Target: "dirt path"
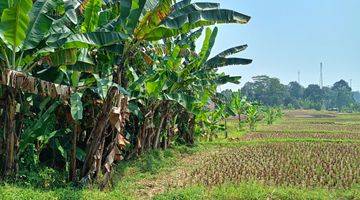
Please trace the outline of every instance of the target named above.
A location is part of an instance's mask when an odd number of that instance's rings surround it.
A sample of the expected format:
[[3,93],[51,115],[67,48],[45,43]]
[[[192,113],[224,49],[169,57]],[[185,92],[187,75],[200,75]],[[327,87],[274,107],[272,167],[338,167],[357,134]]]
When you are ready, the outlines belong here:
[[191,173],[193,170],[201,166],[202,166],[204,160],[220,152],[222,148],[217,149],[211,148],[207,150],[201,150],[193,154],[187,154],[180,158],[176,165],[157,174],[154,178],[141,180],[134,184],[141,186],[134,192],[137,199],[150,199],[157,195],[172,189],[181,188],[185,187],[192,184]]

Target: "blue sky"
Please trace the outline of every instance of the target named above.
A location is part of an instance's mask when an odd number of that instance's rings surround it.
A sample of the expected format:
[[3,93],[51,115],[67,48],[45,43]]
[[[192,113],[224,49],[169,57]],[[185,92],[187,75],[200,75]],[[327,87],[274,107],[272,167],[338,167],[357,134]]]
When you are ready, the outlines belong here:
[[[285,84],[297,80],[297,71],[301,70],[301,84],[305,86],[312,83],[319,84],[319,68],[320,62],[324,62],[324,85],[330,85],[341,79],[348,81],[352,79],[353,90],[360,90],[360,6],[360,0],[199,0],[210,2],[220,2],[223,8],[233,9],[244,14],[250,15],[252,18],[248,25],[220,25],[218,37],[213,52],[215,54],[229,47],[241,44],[248,44],[249,48],[238,56],[254,59],[252,65],[227,67],[220,70],[227,74],[243,76],[242,84],[250,80],[254,76],[264,74],[280,78],[281,82]],[[236,89],[240,87],[232,84],[221,87],[222,90],[228,88]]]

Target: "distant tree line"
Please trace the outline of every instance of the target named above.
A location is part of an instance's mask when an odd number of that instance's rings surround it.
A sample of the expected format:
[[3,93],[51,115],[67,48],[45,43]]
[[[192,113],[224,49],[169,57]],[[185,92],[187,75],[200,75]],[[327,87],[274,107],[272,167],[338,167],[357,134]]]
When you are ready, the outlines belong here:
[[[264,75],[253,77],[253,81],[246,83],[241,90],[241,94],[246,97],[251,101],[255,101],[267,106],[277,107],[280,106],[292,109],[305,109],[328,110],[334,110],[344,112],[349,112],[360,111],[360,92],[353,92],[352,89],[346,81],[342,80],[336,82],[331,86],[322,88],[316,84],[310,84],[305,88],[297,82],[291,82],[287,85],[282,84],[278,78],[275,78]],[[231,94],[231,90],[226,90],[222,92],[225,96]]]

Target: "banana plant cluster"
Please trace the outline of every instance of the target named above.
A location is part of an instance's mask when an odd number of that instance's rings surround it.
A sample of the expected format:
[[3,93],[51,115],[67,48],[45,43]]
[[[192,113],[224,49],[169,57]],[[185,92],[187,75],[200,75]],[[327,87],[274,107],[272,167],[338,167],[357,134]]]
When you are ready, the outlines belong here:
[[242,96],[240,92],[240,91],[236,92],[233,92],[232,95],[231,105],[233,110],[234,110],[237,115],[238,119],[238,130],[242,130],[246,122],[247,116],[246,118],[247,111],[251,104],[247,99],[246,96]]
[[264,118],[265,120],[268,125],[272,125],[275,121],[283,116],[282,110],[280,108],[264,107],[263,111],[264,115]]
[[250,131],[255,131],[256,129],[257,123],[261,121],[262,119],[262,115],[261,110],[259,105],[255,103],[251,104],[250,105],[246,111],[246,122],[248,123]]
[[256,102],[251,102],[247,100],[246,96],[241,95],[240,91],[232,92],[231,99],[230,109],[234,111],[234,116],[236,115],[238,119],[238,130],[242,130],[247,123],[250,131],[255,131],[258,123],[264,119],[267,124],[270,125],[274,123],[276,119],[282,118],[283,114],[281,108],[267,107],[260,104]]
[[[217,28],[205,28],[215,24],[224,23],[246,24],[251,18],[232,10],[222,9],[218,3],[194,3],[189,0],[176,1],[172,0],[14,0],[0,2],[0,49],[0,92],[3,135],[1,142],[1,160],[4,166],[2,170],[4,177],[15,176],[25,156],[31,151],[39,163],[44,152],[52,152],[52,156],[43,158],[53,167],[65,167],[69,172],[69,179],[86,184],[102,176],[102,187],[109,181],[114,162],[136,156],[145,151],[156,148],[166,148],[174,142],[193,144],[195,127],[201,123],[202,114],[206,107],[216,94],[217,86],[228,82],[237,83],[240,78],[218,73],[218,68],[230,65],[242,65],[251,63],[251,60],[230,56],[246,49],[246,45],[231,48],[213,57],[209,57],[218,32]],[[202,46],[198,49],[195,44],[203,33],[205,37]]]

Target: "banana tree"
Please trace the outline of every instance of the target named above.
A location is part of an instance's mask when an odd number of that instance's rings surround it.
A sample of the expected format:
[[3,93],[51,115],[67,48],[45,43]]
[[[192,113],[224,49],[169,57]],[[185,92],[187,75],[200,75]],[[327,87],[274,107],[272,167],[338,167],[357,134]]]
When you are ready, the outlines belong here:
[[51,30],[57,27],[55,21],[66,18],[66,12],[58,12],[58,6],[66,6],[71,4],[71,2],[62,2],[50,0],[40,0],[34,1],[28,0],[5,1],[0,4],[0,13],[1,17],[0,26],[0,41],[1,51],[0,56],[1,60],[0,67],[1,76],[0,80],[0,84],[7,86],[5,90],[5,123],[6,145],[6,156],[4,168],[4,176],[12,174],[16,171],[15,156],[17,149],[19,134],[16,133],[15,123],[16,105],[16,100],[18,92],[26,92],[54,98],[68,99],[72,90],[69,86],[55,84],[32,76],[32,71],[35,67],[51,63],[51,55],[58,49],[52,48],[48,48],[45,41],[50,38]]
[[265,120],[268,125],[272,125],[276,119],[277,118],[276,114],[277,116],[277,112],[275,108],[267,107],[269,108],[264,108],[263,111]]
[[[38,0],[15,0],[0,4],[1,21],[0,26],[0,44],[2,48],[0,68],[1,74],[0,83],[7,86],[5,92],[4,110],[6,114],[5,127],[7,150],[4,174],[11,174],[15,169],[15,156],[17,135],[15,129],[15,113],[17,93],[23,92],[52,97],[70,103],[74,127],[72,142],[71,171],[73,180],[76,170],[75,155],[79,132],[86,120],[82,119],[83,106],[89,104],[99,110],[86,138],[86,143],[81,145],[86,147],[86,154],[81,172],[84,182],[90,181],[103,171],[106,183],[110,176],[112,164],[123,157],[121,152],[127,143],[127,139],[125,126],[128,122],[129,111],[134,115],[143,109],[144,124],[157,124],[158,128],[146,134],[147,139],[142,140],[150,143],[155,148],[159,146],[160,138],[168,138],[175,133],[180,114],[186,117],[189,124],[195,124],[196,111],[202,107],[194,101],[205,96],[210,97],[216,90],[216,85],[228,82],[237,82],[239,78],[215,73],[218,67],[235,64],[247,64],[251,60],[226,58],[236,50],[226,51],[212,59],[208,59],[216,36],[217,28],[213,31],[207,29],[204,44],[200,53],[196,55],[194,44],[201,31],[190,32],[200,27],[223,23],[247,23],[250,17],[231,10],[221,9],[217,3],[192,3],[188,0],[178,2],[167,0],[154,1],[138,0],[103,1],[99,0],[78,1]],[[84,103],[85,95],[97,100]],[[51,72],[56,72],[57,78],[50,77]],[[172,132],[163,133],[170,125]],[[158,49],[164,43],[166,48]],[[139,98],[137,92],[144,95]],[[172,46],[171,42],[180,43]],[[175,113],[174,108],[181,112]],[[191,135],[186,137],[192,139]]]
[[247,117],[246,122],[248,123],[250,131],[254,131],[256,130],[256,126],[259,121],[261,121],[261,113],[259,105],[256,104],[258,103],[253,103],[247,108],[246,113]]
[[81,48],[87,45],[99,46],[118,43],[121,37],[120,34],[109,33],[105,34],[95,33],[77,33],[71,30],[76,29],[78,21],[75,9],[80,10],[79,3],[75,1],[39,0],[35,1],[27,0],[16,0],[1,4],[0,43],[2,49],[1,56],[1,74],[0,83],[7,86],[6,94],[7,111],[6,109],[7,116],[5,120],[6,127],[7,149],[4,173],[9,174],[15,170],[15,161],[16,145],[19,134],[15,134],[15,115],[16,93],[22,92],[31,93],[43,96],[48,96],[55,99],[59,98],[65,102],[69,102],[71,94],[78,89],[71,87],[70,83],[65,83],[59,79],[49,75],[48,71],[54,70],[58,73],[62,71],[66,71],[68,66],[74,69],[80,67],[75,64],[82,63],[90,63],[88,53]]
[[[141,0],[127,0],[116,2],[109,2],[101,6],[94,0],[89,0],[84,3],[84,12],[86,21],[92,25],[88,26],[82,26],[85,31],[93,30],[108,33],[121,33],[127,37],[123,38],[116,44],[108,45],[112,47],[103,51],[111,51],[113,63],[109,68],[110,72],[116,71],[113,75],[113,82],[126,89],[130,83],[134,80],[130,72],[130,66],[135,64],[140,67],[133,70],[139,74],[145,73],[151,64],[151,59],[142,50],[157,41],[162,39],[166,40],[188,32],[199,27],[212,25],[218,23],[238,23],[242,24],[246,23],[251,18],[234,11],[219,8],[219,4],[209,3],[192,3],[189,1],[183,1],[176,3],[170,0],[161,0],[155,5],[148,3],[151,1]],[[102,154],[97,150],[104,151],[100,147],[105,136],[105,128],[109,123],[109,113],[113,106],[111,105],[115,93],[110,89],[107,96],[107,101],[104,102],[103,107],[102,114],[98,115],[96,127],[91,131],[92,141],[88,148],[87,154],[81,176],[88,177],[83,180],[89,180],[90,177],[94,177],[94,165],[98,166],[94,160],[95,154]],[[68,43],[66,46],[70,47],[75,44],[70,41],[78,37],[72,35],[66,39],[55,42],[55,44]],[[127,106],[128,97],[125,97],[123,107],[118,108],[119,112],[128,115]],[[121,116],[122,121],[119,130],[123,131],[127,117]],[[140,63],[147,63],[139,65],[139,54],[143,59]],[[104,74],[100,74],[100,78],[104,78]],[[112,160],[109,156],[109,160]]]
[[228,131],[227,122],[228,118],[232,116],[236,116],[236,114],[233,110],[231,104],[230,99],[230,101],[220,100],[219,100],[217,104],[217,105],[222,112],[219,114],[221,114],[221,118],[224,122],[225,139],[226,138],[228,138]]
[[[198,55],[191,44],[198,38],[202,31],[202,29],[175,39],[176,40],[169,40],[160,48],[172,53],[168,56],[158,55],[157,59],[161,63],[157,65],[158,71],[154,75],[155,79],[150,79],[151,84],[155,89],[151,90],[166,95],[180,94],[189,96],[198,101],[193,101],[194,107],[189,109],[184,107],[186,111],[194,114],[200,111],[207,105],[210,98],[216,94],[216,89],[217,85],[229,82],[233,82],[237,83],[239,77],[232,77],[217,73],[217,68],[235,64],[247,64],[251,62],[251,60],[239,58],[227,58],[225,57],[231,54],[240,51],[235,48],[225,51],[218,55],[210,59],[208,59],[210,52],[215,40],[217,30],[215,27],[214,31],[207,29],[203,47]],[[231,59],[234,62],[227,62]],[[207,124],[214,124],[212,121]],[[201,123],[206,123],[206,121],[202,121]],[[198,119],[201,119],[200,114]],[[205,112],[200,112],[204,114]]]
[[240,91],[236,92],[233,92],[231,105],[232,105],[233,110],[236,112],[238,119],[238,129],[240,130],[243,128],[245,120],[242,119],[243,116],[246,115],[246,112],[248,108],[250,105],[250,103],[248,102],[246,97],[242,97]]

